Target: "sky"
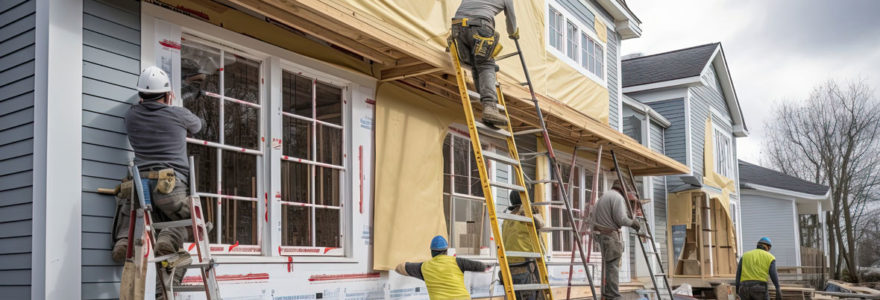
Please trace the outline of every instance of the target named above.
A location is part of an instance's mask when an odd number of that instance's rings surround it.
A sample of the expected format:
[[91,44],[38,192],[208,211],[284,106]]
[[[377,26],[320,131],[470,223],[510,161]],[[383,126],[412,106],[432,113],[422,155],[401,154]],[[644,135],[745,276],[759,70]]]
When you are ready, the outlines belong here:
[[754,163],[762,163],[761,157],[765,122],[772,119],[772,109],[782,101],[803,101],[815,85],[834,78],[841,81],[863,79],[876,90],[880,89],[880,0],[632,0],[626,0],[628,5],[641,21],[642,37],[623,41],[621,54],[642,53],[646,55],[721,41],[750,136],[737,139],[739,158]]

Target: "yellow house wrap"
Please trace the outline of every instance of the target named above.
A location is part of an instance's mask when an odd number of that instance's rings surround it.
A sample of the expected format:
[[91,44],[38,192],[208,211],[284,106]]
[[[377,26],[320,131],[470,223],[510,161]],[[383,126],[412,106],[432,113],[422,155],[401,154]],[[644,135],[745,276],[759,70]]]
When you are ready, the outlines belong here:
[[[609,112],[609,97],[607,87],[599,84],[547,51],[545,34],[547,13],[543,1],[521,0],[514,0],[514,6],[521,37],[520,42],[536,92],[561,101],[595,119],[607,124]],[[456,0],[447,1],[431,0],[389,0],[385,1],[351,1],[350,5],[381,20],[422,41],[436,49],[446,49],[446,39],[450,32],[451,20],[460,2]],[[515,57],[498,62],[501,75],[514,78],[518,81],[525,81],[520,62]],[[515,51],[516,48],[512,40],[507,38],[504,13],[495,17],[496,29],[501,35],[502,54]],[[597,17],[594,25],[599,37],[603,42],[607,41],[606,25]]]

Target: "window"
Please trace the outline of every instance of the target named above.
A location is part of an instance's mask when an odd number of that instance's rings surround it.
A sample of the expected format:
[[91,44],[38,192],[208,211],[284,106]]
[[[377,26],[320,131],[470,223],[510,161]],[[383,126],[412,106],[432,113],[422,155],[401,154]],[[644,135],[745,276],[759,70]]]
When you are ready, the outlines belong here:
[[578,30],[577,26],[573,23],[569,21],[567,24],[567,53],[568,57],[576,61],[578,60],[578,40],[577,38],[578,34]]
[[587,15],[588,23],[581,17],[575,18],[566,10],[557,8],[554,4],[550,4],[548,11],[548,34],[549,52],[553,53],[583,73],[590,75],[594,75],[593,79],[604,83],[604,75],[605,58],[604,43],[600,43],[596,37],[594,24],[595,22],[593,12],[585,10],[577,15]]
[[715,172],[728,178],[733,178],[734,172],[734,167],[733,165],[735,158],[733,157],[731,136],[717,128],[714,128],[713,141],[714,139],[715,168]]
[[455,249],[456,255],[480,255],[482,249],[491,249],[491,229],[480,179],[470,139],[450,132],[446,138],[443,145],[444,165],[444,211],[448,226],[450,247]]
[[550,45],[563,52],[564,35],[563,37],[563,24],[564,18],[561,13],[557,10],[551,7],[549,11],[549,18],[550,34],[549,39]]
[[306,76],[284,70],[282,74],[282,131],[281,194],[282,213],[281,246],[336,248],[341,247],[343,174],[345,170],[344,158],[345,150],[343,136],[345,127],[343,115],[343,88]]
[[188,138],[188,154],[196,157],[196,189],[201,198],[206,219],[215,225],[209,234],[210,242],[215,244],[242,245],[241,249],[259,249],[259,239],[257,211],[260,175],[259,162],[264,154],[260,143],[261,131],[261,95],[260,76],[262,65],[260,61],[248,58],[245,53],[234,51],[184,38],[182,42],[181,57],[183,67],[181,74],[181,96],[184,106],[203,120],[203,129]]

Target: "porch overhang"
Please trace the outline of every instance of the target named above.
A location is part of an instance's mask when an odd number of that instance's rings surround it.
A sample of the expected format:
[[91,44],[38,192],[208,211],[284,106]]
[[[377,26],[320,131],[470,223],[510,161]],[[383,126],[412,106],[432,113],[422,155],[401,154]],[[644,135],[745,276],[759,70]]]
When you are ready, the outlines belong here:
[[[460,102],[453,67],[448,53],[404,33],[384,21],[362,12],[338,0],[227,0],[232,3],[323,40],[335,46],[369,59],[379,66],[375,76],[381,81],[403,84],[441,96],[451,101]],[[662,154],[650,150],[624,134],[599,121],[556,100],[543,95],[537,95],[537,100],[541,107],[553,140],[574,146],[597,149],[601,144],[605,150],[614,150],[620,162],[632,170],[636,176],[681,174],[690,172],[688,167]],[[520,81],[499,73],[498,79],[503,88],[511,117],[517,130],[537,127],[536,113],[528,89],[519,85]]]

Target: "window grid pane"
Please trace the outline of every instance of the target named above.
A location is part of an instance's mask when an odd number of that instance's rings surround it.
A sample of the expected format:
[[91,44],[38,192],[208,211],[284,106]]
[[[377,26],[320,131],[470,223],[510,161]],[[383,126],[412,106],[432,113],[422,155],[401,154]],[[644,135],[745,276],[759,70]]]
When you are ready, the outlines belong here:
[[[209,233],[211,243],[254,245],[258,244],[257,191],[259,156],[248,152],[222,150],[226,147],[260,149],[261,116],[260,112],[261,94],[260,76],[262,62],[244,57],[233,51],[224,50],[188,39],[183,37],[181,51],[181,68],[179,74],[181,81],[181,97],[184,107],[191,111],[203,121],[203,130],[189,137],[201,141],[206,141],[220,144],[215,146],[192,140],[187,146],[188,155],[195,156],[196,191],[201,193],[207,221],[215,224],[215,228]],[[220,198],[207,196],[220,194]],[[238,197],[234,200],[225,196]]]
[[578,30],[576,25],[571,22],[567,22],[567,42],[568,48],[567,55],[573,60],[577,61],[578,49]]
[[284,71],[282,78],[282,122],[283,127],[282,152],[282,205],[286,207],[282,219],[282,246],[319,247],[341,247],[342,187],[343,183],[344,155],[343,89],[302,75]]

